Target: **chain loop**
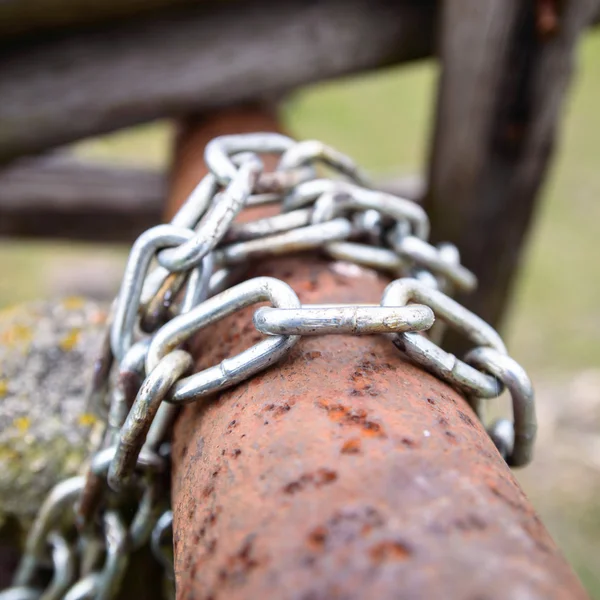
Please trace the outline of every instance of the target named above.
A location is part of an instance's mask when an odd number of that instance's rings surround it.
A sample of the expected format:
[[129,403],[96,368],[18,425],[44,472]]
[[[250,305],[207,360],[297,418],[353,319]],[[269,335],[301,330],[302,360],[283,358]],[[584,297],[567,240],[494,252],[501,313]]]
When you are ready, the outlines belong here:
[[255,326],[260,332],[270,335],[312,335],[341,334],[362,335],[392,333],[407,331],[421,331],[429,329],[434,321],[433,311],[426,306],[412,305],[403,307],[359,306],[318,306],[304,305],[298,309],[286,309],[262,307],[255,312],[253,320]]
[[492,374],[506,386],[510,393],[512,402],[513,410],[514,425],[510,434],[506,434],[506,422],[497,423],[494,428],[494,436],[504,439],[508,452],[506,459],[509,465],[517,467],[528,464],[531,460],[537,427],[535,411],[533,387],[529,378],[523,368],[514,360],[508,356],[492,348],[486,347],[479,347],[470,351],[465,357],[465,361],[479,369]]
[[[174,579],[171,546],[173,515],[169,507],[169,470],[170,436],[178,405],[200,399],[245,380],[282,359],[303,336],[334,334],[386,335],[408,358],[464,393],[482,421],[485,400],[500,395],[506,386],[512,398],[513,420],[501,419],[488,427],[489,435],[508,464],[519,467],[531,461],[536,425],[532,385],[522,368],[510,356],[495,329],[449,297],[455,290],[465,292],[476,288],[476,277],[460,263],[459,251],[451,243],[429,244],[429,221],[423,208],[408,200],[371,188],[365,175],[349,157],[318,141],[296,142],[277,133],[256,133],[215,138],[205,148],[205,161],[209,170],[168,225],[157,225],[140,236],[131,248],[120,291],[111,310],[109,330],[87,398],[105,414],[103,435],[85,467],[85,476],[72,478],[55,486],[41,507],[27,540],[25,551],[12,588],[0,593],[0,600],[111,599],[117,593],[131,552],[148,544],[172,590]],[[245,266],[260,259],[307,250],[319,251],[336,260],[373,269],[396,278],[386,289],[379,305],[303,305],[288,283],[269,277],[245,278]],[[193,361],[184,344],[197,332],[235,312],[259,302],[271,303],[254,311],[253,326],[266,337],[247,350],[191,375]],[[475,347],[461,360],[439,346],[445,327],[460,331]],[[281,213],[244,224],[233,221],[245,206],[279,203]],[[280,156],[276,171],[266,173],[261,158],[265,153]],[[323,163],[343,179],[317,177],[317,164]],[[37,589],[43,580],[50,581],[44,589]]]
[[108,482],[113,490],[119,491],[128,480],[135,467],[139,455],[153,420],[161,403],[174,384],[193,366],[193,360],[190,354],[182,350],[173,350],[168,355],[164,356],[144,381],[122,428],[116,450],[108,471]]

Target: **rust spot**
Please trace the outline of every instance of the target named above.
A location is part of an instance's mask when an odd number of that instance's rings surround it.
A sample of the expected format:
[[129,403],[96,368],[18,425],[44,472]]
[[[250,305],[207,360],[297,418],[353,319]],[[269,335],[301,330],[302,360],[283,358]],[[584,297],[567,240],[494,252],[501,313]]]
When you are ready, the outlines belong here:
[[349,410],[348,408],[341,404],[330,404],[325,400],[319,400],[317,403],[318,406],[326,411],[327,411],[328,415],[331,420],[337,421],[341,420],[348,414]]
[[202,498],[207,498],[211,496],[214,492],[214,487],[212,484],[205,487],[202,492]]
[[307,476],[303,476],[295,481],[290,482],[283,487],[283,492],[291,495],[296,493],[302,490],[311,479]]
[[336,471],[324,468],[318,469],[317,476],[315,482],[317,487],[334,482],[338,478]]
[[416,448],[418,444],[417,443],[416,441],[412,439],[407,437],[403,437],[400,441],[401,445],[402,445],[407,448],[411,449]]
[[214,554],[215,551],[217,546],[217,541],[216,539],[212,539],[207,545],[206,550],[209,555]]
[[470,514],[463,519],[459,519],[454,522],[455,527],[460,530],[465,532],[470,531],[482,531],[487,529],[488,525],[482,518],[475,514]]
[[386,437],[380,425],[374,422],[370,421],[365,421],[363,428],[364,434],[368,436],[377,437]]
[[302,355],[305,360],[310,361],[320,358],[323,354],[319,351],[309,351],[311,352],[307,352]]
[[207,521],[210,525],[214,525],[217,521],[219,515],[221,511],[220,507],[210,512],[208,516]]
[[260,565],[260,563],[254,554],[253,546],[255,535],[251,534],[247,538],[237,553],[227,558],[227,565],[219,570],[219,579],[222,583],[237,586],[244,583],[249,573]]
[[460,410],[457,411],[457,412],[460,419],[466,424],[470,427],[474,427],[475,426],[472,419],[464,412]]
[[342,446],[340,453],[343,454],[356,454],[360,453],[361,449],[361,440],[358,438],[353,438],[346,440]]
[[459,443],[458,442],[454,433],[448,430],[444,432],[446,436],[447,437],[451,444],[455,445]]
[[242,453],[241,449],[236,448],[236,449],[233,450],[232,453],[233,458],[238,458]]
[[272,412],[274,417],[279,417],[285,414],[290,411],[292,407],[289,403],[286,402],[282,404],[276,404],[272,403],[265,406],[264,411],[268,412]]
[[304,489],[308,486],[312,486],[319,488],[325,485],[330,484],[337,480],[337,472],[326,468],[321,468],[315,473],[304,474],[298,479],[287,484],[283,488],[283,492],[292,495]]
[[383,541],[372,547],[369,551],[372,560],[377,563],[380,563],[388,561],[395,561],[404,560],[410,557],[412,554],[410,550],[405,544],[398,541]]
[[308,538],[308,543],[310,547],[314,550],[322,550],[324,546],[327,539],[328,531],[326,527],[322,526],[318,526],[309,533]]
[[343,425],[357,426],[361,428],[364,435],[374,437],[379,437],[383,438],[387,437],[381,425],[371,420],[367,420],[367,411],[360,408],[349,408],[340,403],[330,404],[325,400],[319,400],[317,403],[318,406],[326,411],[330,419]]

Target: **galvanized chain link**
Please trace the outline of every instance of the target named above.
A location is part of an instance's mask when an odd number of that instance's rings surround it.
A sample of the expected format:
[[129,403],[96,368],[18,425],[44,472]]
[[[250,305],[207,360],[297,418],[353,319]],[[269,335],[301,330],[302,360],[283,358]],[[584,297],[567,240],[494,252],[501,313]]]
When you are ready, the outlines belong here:
[[[482,419],[485,400],[510,390],[514,420],[502,419],[487,428],[492,439],[510,466],[522,466],[531,460],[536,427],[532,386],[524,370],[508,355],[503,342],[494,329],[449,297],[454,290],[471,291],[476,285],[476,277],[460,263],[459,251],[451,244],[430,245],[428,217],[418,204],[372,188],[366,177],[350,158],[317,141],[297,142],[280,134],[260,133],[216,138],[207,145],[204,156],[209,171],[169,224],[153,227],[138,238],[130,253],[120,292],[113,306],[107,343],[97,366],[89,398],[107,413],[100,444],[82,475],[58,484],[46,499],[31,530],[13,588],[0,593],[0,600],[111,598],[118,592],[131,551],[149,544],[173,593],[172,549],[171,542],[173,515],[169,507],[169,439],[178,404],[191,402],[237,384],[281,360],[303,336],[331,334],[386,335],[405,356],[464,393]],[[376,269],[396,278],[386,289],[379,305],[303,305],[289,284],[268,276],[244,280],[243,266],[255,260],[306,250],[320,250],[330,257]],[[182,345],[200,330],[248,305],[266,301],[272,305],[255,311],[253,325],[267,337],[250,348],[200,372],[192,373],[193,359]],[[456,329],[475,345],[462,361],[438,346],[444,327]],[[245,206],[279,202],[281,213],[244,224],[233,221]],[[280,156],[276,172],[265,173],[260,155],[268,153]],[[317,175],[317,163],[322,163],[336,175],[329,179]]]

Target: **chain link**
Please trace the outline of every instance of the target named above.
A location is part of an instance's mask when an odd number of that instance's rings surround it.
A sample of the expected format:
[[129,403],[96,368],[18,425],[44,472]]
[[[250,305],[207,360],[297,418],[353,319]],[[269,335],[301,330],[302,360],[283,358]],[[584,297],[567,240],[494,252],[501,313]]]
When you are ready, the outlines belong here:
[[[169,439],[178,404],[190,402],[232,386],[277,363],[303,336],[328,334],[385,335],[408,358],[465,394],[482,420],[485,400],[498,396],[507,388],[512,399],[513,419],[501,419],[487,428],[490,436],[509,465],[522,466],[531,460],[536,428],[534,399],[531,383],[523,369],[508,355],[503,341],[494,329],[450,297],[454,290],[468,292],[476,287],[476,277],[461,264],[457,248],[448,242],[434,247],[428,242],[429,220],[420,205],[373,188],[353,160],[318,141],[298,142],[280,134],[258,133],[215,138],[205,148],[206,175],[168,225],[157,225],[141,235],[132,247],[120,291],[112,309],[108,336],[96,368],[89,399],[107,414],[103,435],[82,476],[59,483],[45,501],[30,532],[13,587],[1,593],[0,600],[109,599],[117,595],[131,552],[148,544],[164,573],[166,597],[173,596],[172,537],[173,515],[169,507]],[[379,305],[302,305],[290,285],[268,276],[244,280],[244,266],[257,259],[306,250],[320,250],[332,258],[376,269],[396,278],[386,289]],[[267,337],[250,348],[200,372],[190,374],[194,359],[181,347],[201,329],[245,307],[265,300],[273,306],[258,308],[252,322]],[[438,346],[445,326],[459,331],[475,346],[462,361]],[[245,206],[279,202],[281,214],[246,223],[233,222]],[[276,172],[264,172],[262,154],[280,155]],[[334,172],[331,179],[316,175],[319,162]]]

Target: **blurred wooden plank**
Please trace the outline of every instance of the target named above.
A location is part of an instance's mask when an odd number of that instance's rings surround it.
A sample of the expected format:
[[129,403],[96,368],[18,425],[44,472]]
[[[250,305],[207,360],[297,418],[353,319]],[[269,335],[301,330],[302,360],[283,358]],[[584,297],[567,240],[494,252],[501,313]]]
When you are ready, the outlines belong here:
[[[34,159],[23,159],[0,171],[0,236],[42,238],[57,238],[88,241],[131,243],[143,231],[161,222],[164,212],[168,186],[168,174],[158,170],[116,166],[79,160],[68,155],[53,155]],[[385,179],[378,184],[379,189],[417,201],[421,198],[424,185],[420,177],[410,176]]]
[[[439,87],[435,131],[432,143],[428,190],[424,205],[431,215],[434,240],[448,239],[458,245],[465,265],[478,275],[480,284],[476,293],[458,299],[495,326],[501,325],[516,273],[523,256],[523,247],[540,188],[552,158],[563,102],[572,75],[575,47],[581,33],[599,7],[599,0],[573,0],[559,4],[555,28],[542,28],[533,2],[524,3],[519,0],[447,0],[443,7],[441,42],[443,73]],[[464,346],[453,338],[448,340],[457,353]]]
[[162,211],[167,189],[166,176],[159,172],[144,169],[124,168],[86,163],[67,156],[59,156],[40,159],[24,160],[0,172],[0,236],[59,238],[89,241],[114,242],[131,242],[146,229],[161,222]]
[[[37,35],[49,31],[88,26],[126,18],[134,18],[157,10],[195,3],[199,0],[3,0],[0,4],[0,39],[6,40],[27,35]],[[207,4],[211,0],[202,0]]]
[[435,12],[435,0],[323,0],[319,2],[258,0],[204,5],[116,25],[112,28],[80,32],[3,49],[0,61],[0,162],[87,137],[157,118],[202,112],[207,109],[278,95],[308,83],[423,57],[431,54]]

